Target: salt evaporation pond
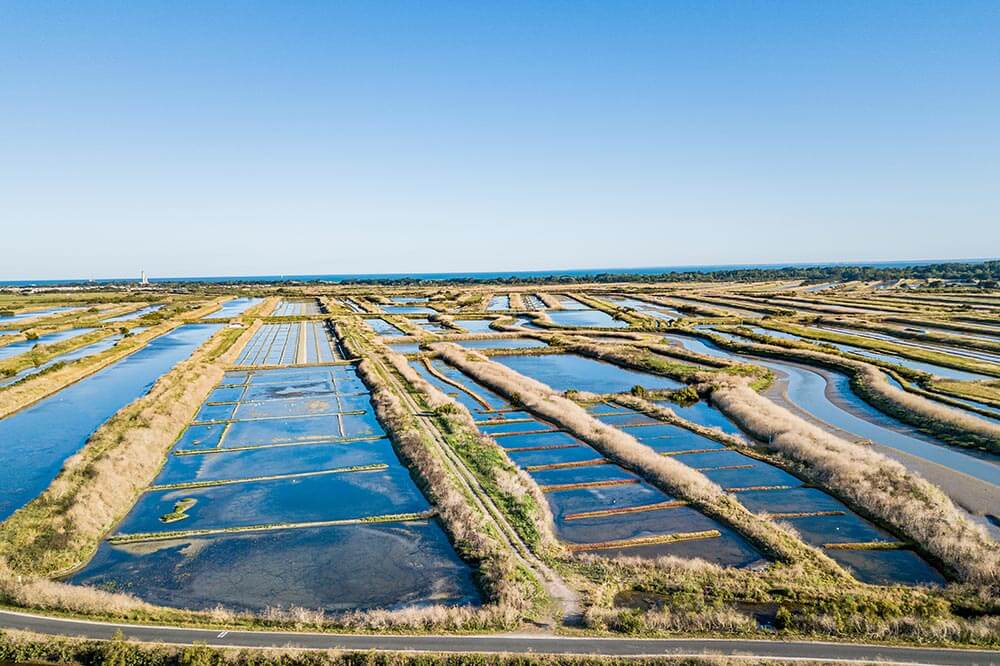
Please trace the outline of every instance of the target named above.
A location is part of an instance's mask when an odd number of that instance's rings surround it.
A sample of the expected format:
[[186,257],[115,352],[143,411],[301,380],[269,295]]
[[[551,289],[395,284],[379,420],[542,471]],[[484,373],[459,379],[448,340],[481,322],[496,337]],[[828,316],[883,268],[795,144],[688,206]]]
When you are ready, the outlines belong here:
[[282,299],[277,306],[271,316],[279,317],[309,315],[320,314],[320,310],[319,305],[315,299],[306,299],[292,300]]
[[57,364],[67,363],[93,355],[109,349],[122,339],[123,335],[112,335],[96,342],[66,353],[60,354],[37,366],[28,367],[9,377],[0,379],[0,388],[5,387],[42,372]]
[[546,347],[548,344],[540,340],[529,338],[502,338],[498,339],[462,340],[457,341],[458,345],[471,349],[481,350],[502,349],[528,349]]
[[379,336],[402,336],[405,334],[395,326],[383,319],[379,318],[365,318],[364,320],[369,327]]
[[681,343],[686,349],[697,353],[765,366],[788,377],[787,395],[790,401],[819,420],[853,434],[897,450],[929,460],[994,485],[1000,485],[1000,469],[994,456],[961,450],[933,438],[881,412],[859,398],[851,391],[849,378],[845,375],[831,371],[824,373],[803,366],[750,356],[733,354],[707,341],[676,335],[667,335],[666,339]]
[[188,356],[221,327],[215,324],[184,325],[153,340],[143,348],[127,357],[0,421],[0,517],[4,519],[47,487],[61,468],[65,459],[80,449],[94,431],[117,411],[148,391],[159,377]]
[[[726,566],[744,566],[761,561],[762,555],[738,533],[689,507],[684,506],[640,477],[613,463],[587,444],[522,411],[510,412],[511,404],[451,366],[436,361],[434,369],[467,389],[458,393],[467,399],[457,398],[477,416],[479,428],[494,437],[499,445],[505,448],[512,461],[527,472],[542,489],[553,513],[557,536],[573,551],[609,556],[656,557],[666,555],[701,558]],[[455,396],[456,388],[431,374],[422,363],[412,362],[412,366],[426,379],[442,390]],[[466,391],[472,391],[491,405],[488,411]]]
[[629,297],[619,296],[611,296],[606,299],[617,307],[626,307],[637,311],[649,316],[667,321],[671,321],[682,317],[681,313],[674,309],[667,307]]
[[[208,398],[197,419],[180,438],[157,479],[87,565],[70,582],[129,592],[154,604],[205,610],[220,604],[236,610],[261,611],[269,607],[301,607],[332,612],[441,604],[475,604],[481,602],[471,569],[459,559],[439,523],[426,513],[431,507],[401,463],[374,414],[369,394],[352,365],[229,372]],[[367,424],[366,439],[357,440],[349,420]],[[324,419],[303,431],[302,422]],[[180,519],[171,518],[180,506],[184,514]]]
[[556,325],[564,327],[611,328],[628,328],[627,322],[616,319],[603,311],[592,309],[579,309],[577,310],[548,310],[547,315]]
[[436,310],[425,306],[401,305],[382,305],[380,309],[389,314],[436,314]]
[[0,315],[0,325],[8,325],[16,322],[63,313],[67,313],[73,311],[82,310],[82,307],[66,306],[22,312],[11,315]]
[[821,342],[832,346],[841,351],[872,359],[902,366],[916,371],[928,373],[939,377],[961,381],[974,381],[991,379],[990,376],[951,368],[887,353],[870,350],[864,348],[846,344],[811,339],[784,332],[758,327],[750,327],[759,334],[791,340],[799,340],[816,344]]
[[487,307],[487,311],[501,311],[510,309],[510,300],[508,295],[497,295],[492,297]]
[[983,350],[954,347],[902,338],[898,338],[892,335],[871,331],[832,327],[818,326],[818,330],[827,330],[832,332],[886,341],[903,346],[935,352],[974,359],[992,363],[1000,363],[1000,354],[992,353]]
[[493,320],[489,319],[455,319],[454,323],[460,327],[472,333],[480,333],[485,334],[498,332],[490,328],[490,325]]
[[[598,404],[588,410],[601,421],[623,430],[654,450],[699,471],[712,481],[731,493],[752,512],[767,514],[786,523],[796,530],[805,542],[824,549],[830,557],[844,565],[860,580],[874,584],[942,584],[944,580],[940,573],[913,551],[886,557],[887,550],[827,548],[832,544],[874,544],[884,548],[897,542],[894,537],[856,514],[844,504],[816,488],[806,488],[801,480],[786,471],[727,447],[718,441],[630,410]],[[740,432],[723,414],[708,404],[700,402],[687,407],[664,403],[681,416],[706,427],[717,427],[732,434]],[[895,562],[895,568],[886,566],[887,561]]]
[[252,307],[262,302],[264,299],[253,297],[243,297],[229,300],[222,304],[221,308],[204,316],[203,319],[211,319],[232,318],[241,315]]
[[308,321],[283,324],[265,324],[259,328],[237,359],[236,365],[242,366],[327,363],[338,359],[339,355],[325,329],[325,325],[318,321]]
[[104,320],[105,323],[114,323],[134,320],[158,311],[164,307],[163,303],[154,305],[147,306],[133,312],[124,314]]
[[542,382],[559,391],[574,389],[598,393],[613,393],[626,392],[638,385],[650,389],[675,389],[685,387],[682,383],[667,377],[627,369],[610,363],[572,354],[547,354],[534,356],[496,356],[492,360],[524,375]]
[[37,345],[52,345],[66,341],[94,331],[94,328],[76,328],[39,335],[36,339],[21,340],[13,342],[4,346],[0,347],[0,360],[4,360],[30,351]]

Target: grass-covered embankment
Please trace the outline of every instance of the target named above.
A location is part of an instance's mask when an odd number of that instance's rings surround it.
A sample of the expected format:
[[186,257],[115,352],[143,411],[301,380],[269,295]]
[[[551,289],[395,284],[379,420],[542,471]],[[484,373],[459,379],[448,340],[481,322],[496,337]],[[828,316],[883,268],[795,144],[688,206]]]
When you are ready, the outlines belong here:
[[964,447],[979,448],[1000,453],[1000,426],[920,396],[912,394],[891,385],[883,371],[873,364],[848,357],[837,351],[820,351],[806,348],[808,343],[775,340],[765,343],[735,341],[706,331],[686,330],[685,333],[712,340],[718,346],[738,353],[783,359],[843,372],[850,377],[852,390],[861,398],[876,408],[950,444]]
[[851,335],[823,329],[770,320],[760,322],[761,327],[791,334],[804,338],[826,342],[843,344],[877,352],[882,352],[932,364],[989,376],[1000,377],[1000,365],[986,361],[936,351],[859,335]]
[[1000,579],[1000,546],[988,536],[982,527],[972,522],[939,488],[907,470],[904,466],[869,448],[840,438],[825,431],[771,402],[741,382],[729,382],[703,386],[714,404],[766,447],[776,451],[800,464],[802,473],[814,477],[819,483],[911,539],[919,548],[945,567],[954,578],[977,583],[996,584]]
[[207,305],[162,321],[137,335],[126,337],[111,348],[102,352],[30,377],[24,381],[13,384],[0,391],[0,419],[50,395],[75,382],[114,363],[139,350],[151,341],[183,324],[195,321],[212,309],[215,305]]
[[[530,613],[539,593],[532,576],[515,559],[512,552],[483,513],[471,503],[467,489],[448,467],[426,428],[398,395],[390,376],[390,372],[412,371],[403,357],[373,345],[365,348],[366,342],[356,327],[341,321],[337,327],[338,336],[351,354],[358,357],[367,356],[358,365],[359,374],[371,391],[376,414],[390,436],[401,459],[414,474],[421,489],[437,509],[441,523],[460,556],[474,566],[487,603],[480,607],[436,607],[432,609],[407,609],[398,616],[388,615],[406,626],[420,626],[424,628],[511,628],[517,626],[523,616]],[[461,421],[461,415],[443,394],[427,392],[424,399],[432,404],[437,418],[445,422]],[[401,375],[402,379],[412,384],[415,373],[409,377]]]
[[[159,379],[148,393],[122,409],[97,430],[78,453],[66,460],[58,476],[44,492],[0,524],[0,559],[15,572],[32,576],[52,576],[79,566],[93,553],[102,537],[129,510],[136,498],[156,475],[169,448],[223,374],[223,369],[233,356],[235,346],[245,344],[253,330],[222,329],[185,360]],[[46,606],[45,600],[29,592],[13,599],[21,604]]]
[[689,502],[703,512],[739,532],[769,555],[782,561],[811,565],[826,576],[847,578],[846,573],[824,555],[774,523],[760,518],[749,512],[734,498],[699,472],[674,459],[660,455],[625,432],[599,421],[574,402],[560,395],[544,384],[525,377],[476,353],[469,352],[449,343],[438,343],[431,347],[447,361],[479,382],[588,443],[611,460],[645,478],[671,496]]

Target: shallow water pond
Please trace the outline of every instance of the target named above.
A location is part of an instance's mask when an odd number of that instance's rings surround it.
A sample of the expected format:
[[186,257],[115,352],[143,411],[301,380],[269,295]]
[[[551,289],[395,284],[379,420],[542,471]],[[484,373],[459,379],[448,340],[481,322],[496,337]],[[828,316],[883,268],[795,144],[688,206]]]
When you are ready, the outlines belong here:
[[8,326],[15,323],[32,319],[45,317],[56,314],[62,314],[83,309],[82,307],[66,306],[57,307],[35,310],[18,312],[12,315],[0,315],[0,325]]
[[195,422],[222,421],[231,419],[235,410],[235,404],[221,404],[219,405],[204,405],[199,411],[195,418]]
[[597,393],[610,393],[627,392],[637,385],[650,389],[671,389],[682,388],[682,384],[670,378],[627,369],[605,362],[573,354],[550,354],[535,356],[498,356],[491,360],[548,385],[558,391],[575,389]]
[[287,447],[258,448],[241,451],[223,451],[192,455],[170,455],[156,481],[155,485],[227,480],[301,473],[324,469],[330,469],[383,463],[391,465],[397,464],[391,443],[386,439],[359,442],[311,444]]
[[48,486],[62,466],[64,460],[81,448],[93,431],[120,409],[148,391],[159,377],[188,356],[221,327],[215,324],[197,324],[180,327],[151,341],[142,349],[26,408],[0,420],[0,509],[0,519],[4,519]]
[[646,483],[639,483],[616,486],[585,488],[545,493],[546,497],[556,522],[564,521],[566,517],[582,513],[605,510],[647,506],[670,501],[675,499]]
[[611,328],[628,328],[627,322],[614,318],[610,315],[600,310],[586,309],[588,310],[551,310],[547,311],[548,316],[556,325],[564,327]]
[[795,529],[806,542],[814,544],[843,543],[891,542],[896,540],[893,536],[855,514],[850,514],[831,516],[811,516],[787,518],[781,520]]
[[689,405],[683,405],[670,401],[656,401],[655,404],[669,409],[682,418],[706,427],[721,429],[725,433],[736,435],[742,435],[742,431],[731,421],[716,408],[704,401],[699,401]]
[[610,557],[622,556],[626,557],[655,558],[665,556],[673,556],[689,559],[698,558],[724,566],[735,567],[745,567],[765,562],[760,553],[738,533],[724,526],[718,525],[715,529],[721,533],[720,537],[679,541],[670,543],[597,550],[583,552]]
[[158,311],[164,307],[163,303],[154,305],[147,306],[133,312],[120,315],[104,320],[103,321],[107,323],[113,323],[134,320]]
[[552,425],[535,420],[528,421],[517,421],[498,423],[481,424],[479,428],[483,432],[491,435],[528,433],[542,431],[555,430],[556,428]]
[[543,449],[531,451],[508,451],[508,455],[514,463],[523,468],[538,466],[568,463],[591,462],[605,462],[603,456],[589,446],[581,445],[570,448],[563,448]]
[[220,604],[237,610],[258,611],[277,606],[339,611],[444,604],[476,604],[481,602],[469,567],[459,560],[437,522],[414,521],[406,523],[378,525],[354,525],[272,531],[141,543],[117,546],[103,543],[94,559],[69,582],[130,593],[151,603],[181,608],[210,609]]
[[244,298],[236,298],[223,303],[220,309],[208,314],[204,318],[231,318],[241,315],[264,300],[260,298],[254,298],[246,297]]
[[419,343],[390,343],[389,347],[391,351],[402,354],[412,354],[420,352],[420,347]]
[[493,311],[510,310],[510,301],[509,296],[505,295],[492,296],[487,307],[487,311]]
[[342,432],[338,415],[322,416],[284,420],[240,421],[231,423],[223,443],[223,448],[234,448],[248,446],[259,446],[279,443],[302,442],[320,440],[338,439],[346,436]]
[[0,360],[4,360],[30,351],[37,345],[51,345],[63,342],[71,339],[91,332],[95,330],[94,328],[78,328],[42,334],[37,337],[37,339],[16,341],[0,347]]
[[379,336],[401,336],[406,335],[399,329],[382,318],[366,318],[364,320],[371,329]]
[[230,403],[239,401],[245,390],[245,386],[232,386],[214,389],[207,399],[206,403]]
[[757,461],[736,451],[727,449],[717,451],[697,453],[686,453],[674,455],[673,459],[695,469],[704,471],[724,467],[739,467],[746,466],[753,467]]
[[528,349],[546,347],[548,344],[542,341],[529,338],[506,338],[502,339],[461,340],[457,341],[459,345],[471,349],[481,350],[484,349]]
[[506,449],[513,449],[530,447],[551,446],[578,444],[578,440],[568,433],[560,431],[553,431],[551,432],[532,434],[519,434],[499,436],[495,437],[495,439],[499,445]]
[[663,422],[643,413],[631,412],[623,412],[612,414],[602,414],[596,417],[602,422],[620,428],[629,426],[650,425],[660,424]]
[[895,550],[827,550],[826,554],[845,567],[857,578],[866,583],[878,585],[893,584],[916,585],[942,585],[946,582],[943,576],[918,555],[912,551],[903,549]]
[[389,314],[394,314],[398,315],[403,314],[436,314],[436,310],[429,307],[423,306],[399,305],[382,305],[380,309]]
[[279,317],[290,316],[312,315],[321,313],[319,305],[315,299],[292,300],[282,299],[277,306],[271,316]]
[[0,388],[13,384],[34,375],[38,374],[59,363],[68,363],[97,354],[112,348],[122,339],[122,335],[111,335],[101,340],[69,352],[55,356],[40,365],[28,367],[9,377],[0,379]]
[[[413,483],[407,471],[399,465],[385,470],[346,472],[235,483],[223,485],[173,490],[152,490],[144,493],[117,529],[118,534],[150,533],[338,520],[363,518],[382,515],[426,511],[430,506]],[[161,517],[172,512],[179,501],[190,498],[198,502],[185,510],[189,517],[175,522],[162,522]]]
[[847,506],[817,488],[800,487],[782,490],[767,490],[747,491],[739,494],[739,500],[747,509],[755,513],[769,513],[776,514],[802,512],[849,511]]
[[802,485],[802,481],[781,469],[759,461],[752,461],[750,469],[709,469],[702,472],[708,478],[726,490],[733,490],[747,488],[783,486],[795,487]]
[[417,326],[423,330],[432,333],[447,333],[452,330],[442,324],[423,318],[411,319],[411,323]]
[[709,342],[684,336],[668,335],[666,339],[678,342],[691,351],[768,367],[787,379],[787,396],[790,401],[818,419],[855,435],[946,466],[995,485],[1000,485],[1000,466],[975,454],[950,447],[879,411],[856,396],[850,388],[850,380],[843,374],[820,371],[790,363],[733,354]]
[[493,319],[454,319],[454,323],[460,327],[472,333],[480,333],[485,334],[498,332],[489,327]]
[[534,471],[528,472],[541,487],[569,484],[588,483],[612,481],[626,481],[639,482],[639,477],[615,465],[597,465],[592,466]]
[[590,517],[557,523],[556,528],[560,538],[575,544],[585,544],[624,540],[652,536],[707,531],[717,529],[718,523],[695,510],[685,506],[624,514]]

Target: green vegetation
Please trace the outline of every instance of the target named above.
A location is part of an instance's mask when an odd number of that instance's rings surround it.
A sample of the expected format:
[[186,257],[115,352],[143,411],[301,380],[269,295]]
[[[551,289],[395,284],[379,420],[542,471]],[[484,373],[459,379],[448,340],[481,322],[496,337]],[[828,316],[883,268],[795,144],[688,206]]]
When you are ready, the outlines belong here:
[[[641,636],[700,634],[739,636],[803,637],[997,647],[1000,643],[997,544],[967,519],[942,490],[872,448],[817,429],[759,394],[775,377],[755,362],[738,363],[665,344],[663,331],[710,338],[721,347],[755,357],[772,357],[849,374],[853,391],[868,403],[944,442],[1000,453],[996,426],[974,416],[1000,404],[1000,381],[956,382],[840,352],[828,343],[839,342],[972,371],[1000,373],[999,363],[809,327],[815,322],[990,353],[1000,349],[1000,296],[984,282],[958,288],[927,280],[939,274],[996,276],[1000,263],[946,266],[901,272],[914,288],[878,290],[860,281],[813,294],[796,280],[833,281],[832,274],[892,279],[894,269],[790,269],[707,275],[639,276],[631,287],[621,276],[551,280],[549,289],[511,288],[518,280],[474,287],[459,281],[422,288],[418,282],[399,281],[408,288],[341,285],[185,285],[183,293],[165,285],[140,294],[115,292],[30,294],[0,292],[0,309],[14,312],[66,304],[83,308],[13,328],[11,339],[87,325],[98,330],[0,362],[0,377],[113,333],[129,334],[110,350],[47,370],[0,391],[0,415],[10,413],[120,359],[176,326],[197,320],[233,294],[263,296],[264,302],[205,343],[192,358],[161,378],[149,393],[107,421],[46,491],[0,525],[0,603],[108,619],[214,626],[413,631],[520,630],[532,622],[553,622],[553,579],[583,596],[581,632]],[[227,611],[191,612],[157,607],[127,596],[50,581],[86,560],[157,474],[165,453],[262,321],[289,321],[270,317],[281,298],[317,298],[323,313],[296,317],[336,325],[340,349],[356,363],[394,448],[434,507],[432,513],[375,516],[364,521],[433,520],[441,525],[459,556],[473,567],[486,602],[482,608],[419,608],[324,615],[316,610],[290,609],[257,615]],[[487,387],[576,437],[671,496],[669,506],[689,505],[743,535],[772,561],[754,570],[727,569],[696,560],[610,557],[611,535],[602,556],[584,555],[557,541],[547,499],[530,476],[515,466],[502,447],[480,431],[468,410],[428,383],[366,327],[362,320],[393,296],[427,297],[444,332],[423,331],[408,316],[379,314],[421,344],[419,359],[442,355]],[[784,470],[842,500],[855,512],[890,532],[896,541],[829,544],[828,549],[912,548],[953,581],[940,589],[863,585],[821,550],[807,545],[781,520],[844,514],[830,511],[751,513],[703,473],[647,448],[625,432],[598,422],[579,406],[599,400],[617,403],[723,443],[726,447]],[[661,392],[635,387],[630,395],[561,394],[500,371],[488,356],[569,352],[676,379],[686,386]],[[260,653],[225,653],[202,646],[184,649],[51,641],[7,635],[0,638],[0,659],[72,659],[80,663],[218,663],[223,659],[265,663]],[[532,293],[551,309],[560,307],[554,294],[565,294],[631,324],[627,332],[582,328],[524,332],[510,328],[514,317],[484,311],[492,294],[509,295],[517,312]],[[200,508],[183,491],[238,482],[210,481],[158,486],[181,497],[161,519],[171,532],[112,536],[114,543],[208,533],[184,528]],[[686,421],[664,405],[663,399],[684,406],[709,400],[755,437],[749,440]],[[451,657],[285,653],[279,663],[451,663]],[[657,321],[603,300],[602,295],[623,293],[675,308],[683,315],[673,322]],[[445,343],[460,339],[502,339],[517,336],[545,340],[549,347],[473,353]],[[765,312],[761,327],[806,336],[810,341],[791,341],[739,327],[747,313],[724,314],[724,307]],[[612,503],[559,517],[569,522],[628,515],[635,507]],[[918,323],[988,337],[998,331],[997,342],[905,330]],[[101,323],[154,301],[166,305],[157,312],[127,322]],[[490,332],[457,331],[454,318],[494,318]],[[315,473],[362,473],[385,467],[374,463]],[[712,533],[682,533],[648,540],[708,538]],[[698,324],[741,335],[743,340],[727,340]],[[463,657],[475,663],[505,663],[505,657]],[[304,528],[303,522],[233,529]],[[623,484],[613,479],[569,487]],[[545,310],[529,311],[545,327]],[[585,463],[548,463],[537,470]],[[546,566],[558,574],[555,579],[539,575]],[[970,408],[957,397],[985,403]],[[906,389],[888,383],[886,371]],[[750,284],[753,275],[771,282]]]
[[169,513],[165,514],[160,517],[160,521],[166,523],[171,523],[180,521],[189,517],[187,510],[193,507],[197,504],[197,500],[193,498],[183,498],[174,504],[173,510]]

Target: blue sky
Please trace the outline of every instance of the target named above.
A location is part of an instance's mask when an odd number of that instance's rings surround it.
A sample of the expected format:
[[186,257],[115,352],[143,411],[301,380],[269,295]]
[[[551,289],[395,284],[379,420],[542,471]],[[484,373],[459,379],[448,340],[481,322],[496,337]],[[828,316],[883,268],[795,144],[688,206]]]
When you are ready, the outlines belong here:
[[994,2],[442,2],[59,2],[0,3],[0,279],[123,276],[145,270],[161,276],[506,270],[576,267],[981,257],[1000,255],[1000,5]]

